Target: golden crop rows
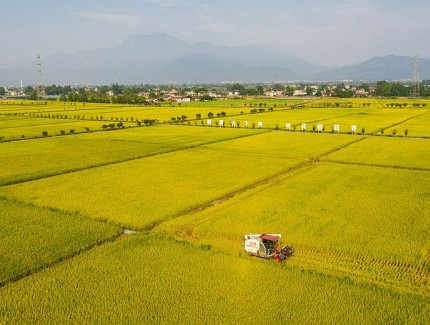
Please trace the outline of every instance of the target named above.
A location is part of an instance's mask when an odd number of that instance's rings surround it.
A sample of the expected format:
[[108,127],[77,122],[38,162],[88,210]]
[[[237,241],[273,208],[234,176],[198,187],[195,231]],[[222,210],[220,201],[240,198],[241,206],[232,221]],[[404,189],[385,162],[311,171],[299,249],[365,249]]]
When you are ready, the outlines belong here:
[[[157,107],[140,107],[98,104],[60,103],[0,102],[0,135],[8,133],[11,138],[0,142],[0,324],[29,323],[171,323],[242,323],[323,324],[427,323],[430,312],[430,164],[430,140],[426,138],[429,108],[412,108],[413,101],[407,101],[407,108],[389,108],[390,100],[356,99],[336,105],[336,98],[301,103],[302,109],[292,109],[294,102],[256,99]],[[296,253],[282,265],[243,255],[243,234],[250,233],[281,233],[283,245],[293,245]],[[117,118],[134,126],[136,117],[167,119],[180,113],[194,119],[196,113],[202,113],[202,120],[179,123],[103,131],[98,125]],[[18,137],[22,130],[53,130],[95,122],[91,130],[76,134],[28,140]],[[218,117],[212,118],[214,127],[207,127],[207,112],[226,111],[226,128],[215,127]],[[341,133],[347,133],[351,123],[358,126],[358,135],[330,134],[333,123],[341,124]],[[323,135],[312,131],[313,124],[325,124]],[[282,132],[287,122],[297,126],[296,132]],[[120,236],[123,227],[143,232]],[[303,122],[308,123],[308,133],[297,132]],[[266,112],[249,114],[261,103]],[[240,122],[240,128],[229,128],[232,119]],[[250,122],[250,128],[244,129],[244,120]],[[276,110],[268,112],[267,107],[276,105]],[[403,134],[403,128],[409,128],[409,135]],[[261,120],[264,130],[256,129]]]

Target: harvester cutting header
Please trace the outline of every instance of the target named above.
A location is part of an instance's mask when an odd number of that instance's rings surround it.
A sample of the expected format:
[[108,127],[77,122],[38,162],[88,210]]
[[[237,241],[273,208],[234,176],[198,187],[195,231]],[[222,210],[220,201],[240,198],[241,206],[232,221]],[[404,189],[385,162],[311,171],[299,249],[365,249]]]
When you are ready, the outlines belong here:
[[244,236],[244,249],[247,254],[260,257],[267,259],[273,259],[278,262],[282,262],[286,259],[293,254],[293,247],[291,246],[280,247],[279,242],[280,237],[281,239],[281,234],[248,234]]

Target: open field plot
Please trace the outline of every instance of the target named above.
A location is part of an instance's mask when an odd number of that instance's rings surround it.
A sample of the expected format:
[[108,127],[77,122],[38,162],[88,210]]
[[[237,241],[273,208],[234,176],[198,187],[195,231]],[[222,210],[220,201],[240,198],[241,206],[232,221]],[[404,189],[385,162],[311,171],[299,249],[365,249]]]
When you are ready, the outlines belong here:
[[[82,171],[16,185],[1,187],[1,193],[10,197],[40,205],[53,207],[68,211],[77,211],[95,218],[106,218],[110,221],[138,228],[145,228],[196,207],[287,170],[308,160],[318,142],[308,143],[308,151],[302,150],[302,155],[296,152],[294,158],[285,158],[285,153],[294,156],[294,154],[286,149],[289,142],[292,148],[297,148],[296,141],[300,134],[293,137],[280,133],[272,133],[272,137],[281,136],[285,143],[281,149],[278,145],[281,141],[275,141],[271,144],[257,139],[265,134],[255,136],[255,149],[249,148],[242,151],[237,151],[240,140],[235,140],[222,143],[220,147],[216,144],[154,156],[146,158]],[[343,136],[321,135],[321,151],[326,151],[349,142],[352,138]],[[254,151],[262,150],[270,152],[267,156]]]
[[362,128],[366,129],[364,133],[369,134],[374,133],[382,129],[387,129],[385,133],[390,134],[390,128],[396,128],[395,124],[397,124],[426,112],[421,109],[380,109],[368,112],[364,112],[352,115],[335,118],[324,121],[324,124],[328,126],[329,131],[335,123],[340,125],[340,132],[351,132],[351,125],[357,125],[357,133],[362,133]]
[[362,141],[353,144],[339,151],[332,153],[322,159],[336,162],[356,164],[372,165],[387,166],[403,168],[413,168],[430,170],[430,140],[425,139],[413,138],[385,137],[369,137]]
[[118,236],[121,232],[121,228],[91,220],[78,215],[71,215],[5,200],[0,197],[0,285],[35,271],[40,268],[72,255],[98,242]]
[[[307,108],[303,109],[290,109],[279,111],[250,114],[231,117],[227,116],[223,118],[212,118],[212,124],[215,125],[220,120],[224,121],[226,127],[230,126],[233,120],[240,123],[239,127],[245,127],[245,120],[249,123],[248,128],[258,128],[258,122],[263,122],[263,128],[275,129],[278,124],[279,129],[285,130],[286,123],[290,123],[293,131],[295,126],[297,131],[301,130],[301,123],[307,123],[308,131],[312,129],[312,123],[321,122],[335,118],[340,118],[354,114],[357,114],[361,112],[366,112],[373,111],[373,109],[349,108]],[[206,126],[206,121],[204,123]]]
[[429,201],[430,185],[430,172],[361,166],[337,165],[320,163],[274,180],[263,186],[237,196],[228,201],[196,214],[189,214],[160,225],[158,229],[197,244],[210,245],[233,254],[239,250],[243,233],[280,233],[285,235],[284,243],[296,246],[296,254],[288,263],[339,272],[409,291],[430,295],[430,271],[428,258],[430,249],[429,235],[430,223]]
[[[65,119],[36,118],[28,116],[10,116],[0,115],[0,140],[15,140],[25,138],[43,137],[41,132],[49,130],[58,130],[57,134],[62,130],[64,130],[63,125],[67,128],[72,121]],[[96,128],[100,129],[103,124],[98,123]],[[70,129],[66,129],[68,134]]]
[[2,192],[24,201],[29,201],[42,206],[49,206],[68,211],[78,211],[96,218],[101,218],[138,228],[144,228],[202,203],[212,200],[229,192],[252,183],[264,177],[281,171],[288,167],[288,163],[279,158],[264,159],[260,156],[247,155],[239,156],[233,154],[215,153],[209,157],[205,151],[191,150],[181,151],[97,168],[58,176],[8,187],[2,187]]
[[283,108],[306,102],[313,101],[300,98],[289,98],[285,99],[271,98],[257,98],[245,98],[224,100],[210,101],[203,101],[186,103],[187,106],[192,107],[218,107],[222,108],[233,107],[242,107],[246,108],[255,107],[259,108],[259,104],[262,103],[264,108],[272,107],[279,108]]
[[70,123],[70,121],[65,119],[64,120],[50,119],[39,118],[35,118],[28,116],[12,116],[0,115],[0,134],[2,134],[4,129],[11,129],[23,127],[35,126],[46,125],[66,123]]
[[[198,103],[189,103],[180,105],[176,104],[168,105],[163,105],[160,107],[142,107],[130,106],[126,107],[114,105],[107,105],[100,107],[85,107],[85,109],[75,110],[72,109],[67,111],[67,115],[70,117],[78,116],[85,119],[102,119],[106,121],[114,120],[133,121],[147,119],[156,119],[160,122],[171,122],[173,118],[178,119],[178,117],[186,116],[188,120],[196,119],[196,114],[200,114],[202,118],[207,118],[209,113],[212,113],[214,117],[223,112],[228,116],[235,116],[249,113],[251,108],[241,105],[219,105],[218,102],[210,102],[214,105],[198,105]],[[285,109],[285,106],[273,108],[275,111]]]
[[199,148],[199,150],[203,150],[211,154],[214,152],[223,152],[227,154],[232,154],[236,156],[247,154],[263,157],[288,158],[302,160],[313,159],[351,143],[358,141],[361,137],[354,138],[344,135],[337,135],[327,134],[316,136],[310,133],[286,132],[264,132],[255,137],[245,137],[211,145],[206,145]]
[[164,152],[177,150],[202,144],[220,141],[254,134],[259,131],[245,130],[239,130],[170,126],[155,126],[151,127],[134,128],[82,134],[70,136],[37,139],[26,141],[6,142],[0,144],[0,185],[25,181],[96,166],[139,158]]
[[[196,118],[196,114],[201,114],[202,117],[207,117],[208,112],[212,112],[215,115],[224,111],[228,115],[239,115],[244,108],[237,108],[229,107],[220,109],[212,107],[190,107],[174,106],[172,107],[166,106],[160,107],[141,107],[119,108],[105,109],[102,111],[88,110],[83,113],[86,119],[97,116],[102,116],[104,120],[114,120],[119,119],[131,121],[132,120],[155,119],[159,120],[161,122],[170,122],[172,117],[176,118],[185,116],[190,120]],[[76,113],[82,115],[83,111]]]
[[[430,110],[427,109],[427,113],[419,116],[408,121],[398,125],[391,129],[396,129],[398,135],[404,136],[421,137],[425,137],[430,138]],[[387,130],[387,134],[391,134],[393,130],[389,129],[391,130]],[[408,134],[406,135],[404,134],[407,129]]]
[[8,100],[0,101],[0,114],[16,114],[29,113],[33,114],[44,113],[53,113],[51,112],[65,113],[65,111],[74,111],[90,109],[104,109],[108,107],[117,107],[119,108],[128,106],[122,105],[118,105],[98,103],[84,103],[70,102],[46,101]]
[[[371,136],[290,132],[269,132],[269,126],[308,123],[308,130],[320,120],[330,132],[332,121],[343,118],[349,130],[341,126],[341,132],[350,132],[350,123],[362,126],[355,118],[373,123],[365,126],[367,134],[380,123],[387,126],[385,135],[390,135],[391,125],[407,120],[425,130],[427,109],[381,109],[375,100],[368,109],[355,100],[351,108],[308,108],[243,115],[243,118],[264,117],[264,130],[245,130],[241,119],[240,129],[227,128],[162,125],[0,143],[0,318],[0,323],[92,323],[96,320],[109,323],[221,323],[352,324],[398,323],[427,324],[430,311],[430,176],[428,139],[414,137],[414,131],[410,128],[411,137]],[[282,265],[243,255],[243,234],[250,233],[281,233],[283,245],[293,245],[296,253]],[[78,113],[109,111],[120,114],[120,106],[87,104]],[[146,232],[120,237],[120,227]],[[250,110],[245,101],[237,101],[231,109]],[[209,109],[216,113],[215,106],[228,113],[228,107],[216,102]],[[180,109],[199,108],[195,102]],[[74,122],[69,119],[34,119]],[[135,107],[123,107],[123,112],[134,111]],[[5,116],[8,121],[25,116]],[[285,114],[292,118],[277,122]],[[88,114],[83,122],[93,121]]]
[[400,294],[379,288],[288,266],[282,267],[276,264],[246,257],[232,256],[204,250],[158,236],[134,235],[93,251],[87,252],[71,260],[23,280],[0,289],[0,323],[48,323],[53,324],[76,323],[93,323],[95,319],[110,323],[172,323],[195,324],[225,323],[234,324],[264,323],[289,324],[341,323],[345,321],[357,324],[388,323],[425,323],[430,309],[430,299],[411,295]]
[[307,107],[363,107],[384,108],[397,108],[400,103],[402,108],[415,108],[414,104],[419,104],[419,107],[423,108],[427,107],[427,109],[430,102],[428,99],[409,98],[393,98],[389,99],[379,98],[343,98],[329,97],[325,97],[309,101],[304,105]]
[[[77,133],[82,133],[94,130],[103,130],[103,125],[108,122],[96,121],[81,121],[61,120],[41,119],[43,124],[34,125],[11,128],[0,129],[0,136],[4,138],[4,140],[15,140],[29,138],[38,138],[43,137],[43,132],[47,132],[47,136],[54,136],[61,135],[63,130],[64,134]],[[125,127],[136,124],[123,123]]]
[[17,103],[12,102],[6,105],[0,101],[0,114],[25,114],[26,116],[41,115],[67,115],[68,118],[76,118],[90,120],[94,120],[99,119],[107,121],[121,121],[133,121],[147,119],[156,119],[162,122],[169,122],[174,117],[176,118],[185,115],[189,119],[195,119],[197,114],[201,114],[202,118],[207,118],[209,111],[215,116],[219,113],[224,112],[228,115],[239,115],[244,113],[248,113],[251,108],[267,108],[271,107],[275,110],[284,109],[295,103],[301,102],[303,100],[272,100],[262,99],[260,100],[238,100],[184,103],[180,105],[176,103],[168,104],[163,104],[159,107],[109,104],[53,102],[29,104],[29,102]]
[[59,103],[55,102],[50,102],[48,105],[43,102],[36,102],[24,100],[0,100],[0,114],[13,114],[18,113],[20,114],[28,112],[36,112],[41,111],[45,109],[55,109]]

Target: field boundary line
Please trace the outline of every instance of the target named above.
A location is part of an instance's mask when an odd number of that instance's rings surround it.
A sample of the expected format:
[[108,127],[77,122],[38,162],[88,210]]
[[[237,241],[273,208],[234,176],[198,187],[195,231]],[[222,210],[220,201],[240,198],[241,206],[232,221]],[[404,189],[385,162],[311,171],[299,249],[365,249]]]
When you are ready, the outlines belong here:
[[93,169],[101,167],[123,163],[136,160],[143,159],[160,155],[176,152],[183,150],[187,150],[200,147],[202,146],[214,144],[232,140],[254,136],[255,136],[269,132],[270,131],[261,131],[261,132],[242,135],[237,137],[225,139],[216,140],[182,147],[178,147],[158,152],[141,155],[130,158],[123,159],[119,159],[103,163],[89,165],[84,167],[71,168],[56,172],[48,172],[43,175],[30,176],[15,180],[6,181],[0,184],[0,187],[5,186],[15,185],[47,178],[87,170]]
[[258,180],[253,183],[247,185],[201,204],[178,213],[170,217],[154,222],[147,230],[151,231],[158,226],[170,220],[200,212],[217,205],[226,202],[236,196],[261,187],[275,181],[275,180],[297,171],[303,171],[307,167],[311,167],[320,161],[320,158],[331,153],[342,149],[357,142],[365,139],[365,137],[359,138],[325,152],[315,157],[309,157],[305,160],[269,176],[263,179]]
[[[178,218],[185,216],[191,215],[215,206],[221,203],[226,202],[231,199],[235,196],[248,192],[247,199],[251,198],[264,192],[269,191],[275,187],[279,186],[287,177],[294,177],[296,171],[298,175],[299,174],[303,173],[313,168],[315,168],[315,164],[310,162],[305,162],[301,166],[294,169],[275,176],[263,183],[247,189],[240,193],[237,193],[228,198],[223,201],[216,201],[213,205],[207,206],[201,209],[195,209],[177,217]],[[194,232],[194,229],[207,222],[217,217],[216,213],[212,214],[214,215],[209,215],[204,218],[200,218],[194,222],[185,224],[181,227],[177,227],[172,231],[177,237],[182,238],[187,237],[191,237]],[[233,205],[229,202],[229,207],[241,204],[237,202]],[[171,235],[171,231],[167,231],[168,234]],[[255,190],[254,193],[250,191]]]
[[416,171],[421,171],[430,172],[430,168],[422,167],[414,167],[402,166],[392,165],[376,164],[353,162],[340,161],[336,160],[335,160],[326,159],[322,161],[325,162],[342,165],[351,165],[355,166],[372,167],[382,168],[391,169],[398,169]]
[[410,120],[421,116],[429,113],[429,111],[425,111],[425,112],[419,114],[408,118],[402,121],[395,123],[390,126],[383,128],[380,129],[370,134],[374,135],[379,132],[384,131],[395,126],[402,124]]
[[[67,120],[67,123],[66,121],[58,123],[39,124],[33,124],[22,126],[14,126],[0,127],[0,130],[11,129],[22,128],[33,127],[37,127],[42,126],[40,127],[47,126],[58,125],[70,123],[73,123],[73,120]],[[29,120],[30,120],[30,118],[26,118]],[[18,140],[22,140],[24,139],[20,139]]]
[[180,211],[173,215],[159,220],[156,220],[142,230],[147,231],[152,231],[157,227],[168,221],[189,215],[192,215],[205,210],[212,207],[228,201],[238,195],[245,193],[250,190],[256,189],[262,186],[267,185],[277,179],[292,172],[301,170],[314,164],[314,160],[309,159],[294,165],[287,168],[289,169],[282,170],[263,179],[258,180],[254,182],[232,191],[202,203],[189,207],[184,210]]
[[0,289],[5,286],[31,276],[45,269],[48,269],[53,267],[64,262],[84,253],[89,251],[95,248],[100,247],[106,244],[114,242],[125,234],[122,231],[121,232],[112,236],[105,238],[104,239],[77,250],[69,254],[62,256],[57,259],[50,262],[42,265],[38,267],[28,270],[14,277],[7,279],[0,283]]

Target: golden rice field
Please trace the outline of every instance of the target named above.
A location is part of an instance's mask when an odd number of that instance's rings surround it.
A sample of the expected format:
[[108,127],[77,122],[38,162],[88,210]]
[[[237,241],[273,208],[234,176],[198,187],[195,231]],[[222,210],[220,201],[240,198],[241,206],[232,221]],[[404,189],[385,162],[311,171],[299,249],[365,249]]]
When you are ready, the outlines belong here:
[[16,278],[32,272],[73,254],[99,242],[107,240],[112,240],[121,233],[121,228],[111,225],[90,220],[78,214],[70,215],[56,211],[45,209],[0,198],[1,217],[0,222],[0,284],[2,285]]
[[52,137],[23,141],[2,143],[2,154],[0,158],[0,184],[8,184],[31,180],[78,170],[132,160],[158,154],[192,147],[207,143],[217,142],[239,137],[252,135],[259,131],[250,132],[245,130],[226,130],[222,133],[215,129],[189,128],[180,130],[174,126],[156,126],[152,127],[131,128],[113,131],[80,134],[80,135]]
[[[411,100],[352,100],[335,108],[333,98],[303,103],[304,108],[292,108],[297,101],[255,99],[156,107],[142,107],[72,103],[0,102],[0,236],[0,324],[129,323],[170,324],[248,324],[252,322],[283,324],[427,324],[430,312],[430,137],[430,108],[413,108]],[[247,256],[243,251],[243,234],[250,233],[281,233],[283,244],[295,246],[295,254],[283,264]],[[221,127],[206,127],[206,112],[226,111],[225,122],[240,121],[239,128]],[[161,123],[172,114],[192,117],[201,112],[203,123]],[[249,114],[250,105],[262,102],[276,110]],[[105,130],[99,125],[111,122],[123,121],[125,128]],[[136,119],[158,119],[160,123],[154,126],[137,126]],[[81,123],[91,129],[57,135],[56,130],[77,128]],[[251,123],[263,122],[263,129],[243,128],[245,119]],[[312,131],[312,126],[319,123],[326,125],[322,135]],[[341,134],[331,133],[331,124],[341,124]],[[409,104],[403,108],[386,107],[396,101]],[[284,132],[285,123],[297,125],[296,131]],[[353,123],[358,126],[357,135],[348,134]],[[298,132],[302,122],[308,124],[307,133]],[[41,138],[40,129],[49,130],[49,136]],[[123,228],[139,232],[120,235]],[[28,130],[29,137],[21,138],[22,130]]]
[[318,324],[341,323],[361,324],[384,323],[402,323],[419,324],[425,322],[430,311],[428,298],[387,290],[343,277],[327,275],[315,270],[304,270],[300,266],[290,265],[281,266],[276,264],[243,256],[232,255],[208,251],[160,236],[139,234],[131,236],[100,248],[83,254],[54,267],[2,288],[0,294],[3,299],[0,308],[0,314],[4,323],[48,323],[53,324],[76,323],[92,323],[199,324],[238,324],[261,323],[290,324]]
[[[255,147],[240,149],[240,140],[235,140],[157,155],[75,172],[10,186],[1,187],[0,194],[15,200],[27,201],[37,205],[69,211],[76,211],[100,219],[107,219],[113,222],[141,229],[150,227],[154,224],[238,190],[277,174],[287,171],[296,165],[301,164],[318,152],[313,150],[311,143],[301,145],[300,151],[294,150],[297,146],[296,141],[305,138],[299,134],[291,135],[271,133],[261,139],[255,134],[255,140],[243,139],[244,143]],[[339,145],[343,145],[352,139],[346,136],[321,135],[318,144],[320,152],[325,152]],[[173,132],[184,132],[184,128],[177,128]],[[261,155],[262,150],[268,151],[270,155]],[[60,193],[57,188],[63,188]],[[272,140],[277,137],[284,138]]]
[[[212,125],[222,119],[226,126],[230,126],[232,121],[239,122],[243,128],[247,120],[250,128],[258,128],[258,122],[263,122],[263,128],[275,129],[278,125],[278,129],[285,130],[287,122],[291,124],[291,131],[302,131],[302,123],[306,123],[306,132],[315,131],[318,124],[322,124],[325,129],[323,133],[327,133],[332,132],[334,124],[340,125],[340,133],[351,133],[351,125],[356,125],[358,134],[369,134],[376,133],[381,130],[386,130],[386,135],[392,135],[391,130],[396,128],[399,136],[403,136],[406,129],[416,135],[420,134],[425,135],[422,124],[419,124],[420,119],[429,118],[428,110],[418,109],[408,109],[407,111],[391,109],[363,109],[353,108],[349,109],[341,108],[310,108],[305,110],[299,109],[288,110],[276,112],[269,112],[252,114],[245,116],[240,116],[212,119]],[[411,126],[403,123],[415,123],[416,120],[417,125],[416,130]]]

